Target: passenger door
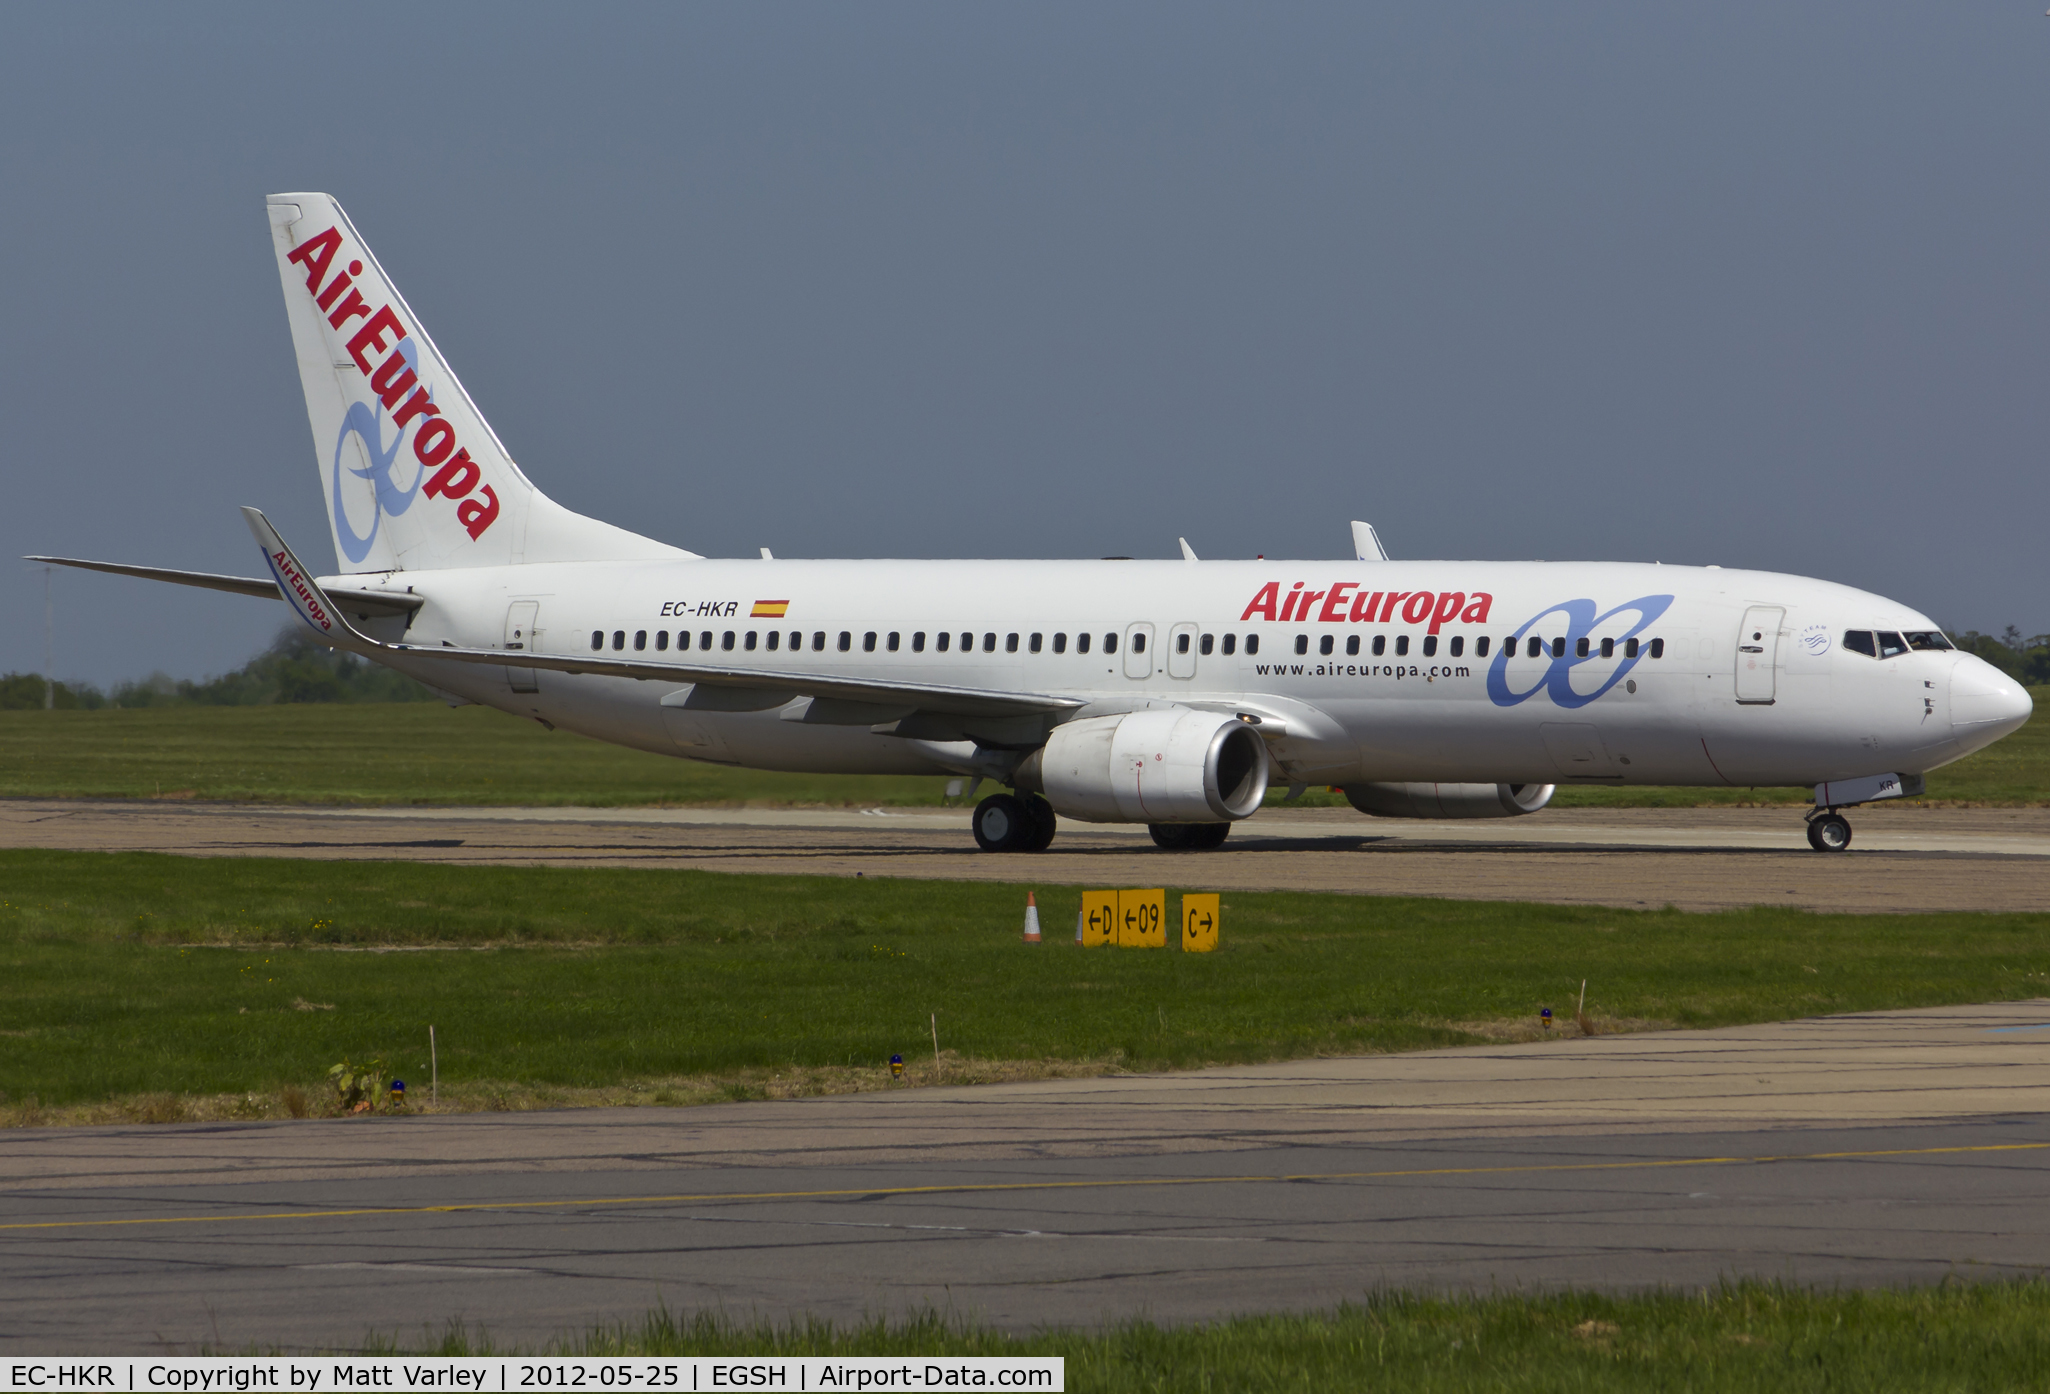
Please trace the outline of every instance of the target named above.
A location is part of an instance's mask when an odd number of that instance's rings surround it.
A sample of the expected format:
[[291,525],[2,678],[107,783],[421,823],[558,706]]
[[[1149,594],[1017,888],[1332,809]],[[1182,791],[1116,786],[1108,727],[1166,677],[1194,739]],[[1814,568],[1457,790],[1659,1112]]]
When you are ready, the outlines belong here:
[[1197,660],[1198,625],[1192,622],[1184,622],[1173,625],[1168,639],[1167,668],[1170,678],[1190,680],[1196,676]]
[[1738,639],[1736,659],[1736,699],[1739,704],[1770,705],[1776,700],[1776,676],[1780,631],[1785,612],[1783,607],[1755,606],[1746,611]]
[[1123,643],[1125,648],[1124,669],[1129,679],[1149,679],[1154,673],[1154,626],[1144,622],[1128,625]]
[[[538,601],[515,601],[510,604],[505,624],[504,648],[509,651],[527,650],[533,644],[538,613]],[[505,671],[512,691],[522,693],[538,693],[537,673],[533,669],[508,667]]]

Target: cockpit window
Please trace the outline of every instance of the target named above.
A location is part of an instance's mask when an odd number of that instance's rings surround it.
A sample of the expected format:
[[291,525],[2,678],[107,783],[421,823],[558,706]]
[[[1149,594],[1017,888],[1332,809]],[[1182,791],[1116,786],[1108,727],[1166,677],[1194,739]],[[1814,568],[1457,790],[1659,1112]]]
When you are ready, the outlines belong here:
[[1848,650],[1877,658],[1877,650],[1872,631],[1847,631],[1844,636],[1844,647]]
[[1905,639],[1898,633],[1879,630],[1876,634],[1882,659],[1901,655],[1907,651]]
[[1910,631],[1905,636],[1908,646],[1912,650],[1946,650],[1954,647],[1945,635],[1939,631]]

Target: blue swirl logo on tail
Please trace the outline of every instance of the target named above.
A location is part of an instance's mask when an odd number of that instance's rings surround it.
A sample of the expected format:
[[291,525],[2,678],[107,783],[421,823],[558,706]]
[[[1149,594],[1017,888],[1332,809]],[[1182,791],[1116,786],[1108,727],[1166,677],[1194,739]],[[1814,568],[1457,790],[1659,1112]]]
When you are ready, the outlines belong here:
[[[1593,599],[1573,599],[1548,607],[1521,626],[1493,660],[1487,675],[1487,693],[1496,706],[1508,707],[1517,705],[1546,690],[1557,707],[1574,710],[1594,702],[1626,677],[1639,661],[1639,657],[1625,657],[1598,688],[1585,694],[1572,686],[1572,670],[1581,663],[1603,661],[1592,644],[1588,656],[1579,656],[1578,645],[1608,621],[1620,615],[1634,614],[1637,622],[1622,632],[1605,635],[1621,645],[1636,637],[1669,608],[1675,598],[1671,595],[1651,595],[1627,601],[1597,615]],[[1566,625],[1565,641],[1532,686],[1520,691],[1511,688],[1508,670],[1526,635],[1537,629],[1541,622],[1554,615],[1564,616]]]
[[[401,516],[410,508],[425,478],[425,470],[417,470],[411,486],[401,490],[392,476],[393,465],[405,437],[403,428],[398,432],[387,446],[382,443],[383,407],[381,403],[374,409],[363,402],[352,402],[348,408],[335,446],[332,475],[332,510],[336,540],[350,563],[361,563],[368,557],[384,516]],[[367,533],[356,535],[346,508],[343,491],[343,473],[371,482],[375,504]],[[357,436],[368,465],[360,468],[343,464],[343,451],[351,434]],[[410,338],[398,341],[397,349],[417,372],[416,350]]]

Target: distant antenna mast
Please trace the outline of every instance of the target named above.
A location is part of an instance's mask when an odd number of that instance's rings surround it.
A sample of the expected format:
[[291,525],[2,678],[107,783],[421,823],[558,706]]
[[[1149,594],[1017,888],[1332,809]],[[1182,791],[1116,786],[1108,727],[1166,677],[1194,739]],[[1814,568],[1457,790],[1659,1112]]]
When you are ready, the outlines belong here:
[[46,631],[44,671],[45,687],[45,710],[54,710],[54,680],[52,671],[53,631],[52,582],[54,566],[45,566],[45,625]]

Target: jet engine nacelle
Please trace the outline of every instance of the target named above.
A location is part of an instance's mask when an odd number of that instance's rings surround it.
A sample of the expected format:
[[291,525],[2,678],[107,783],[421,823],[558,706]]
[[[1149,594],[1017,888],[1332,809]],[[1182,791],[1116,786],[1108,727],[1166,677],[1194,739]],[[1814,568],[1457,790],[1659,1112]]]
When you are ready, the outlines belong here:
[[1426,819],[1460,819],[1513,817],[1535,813],[1547,805],[1557,786],[1549,784],[1481,784],[1369,783],[1345,786],[1346,798],[1359,811],[1373,816]]
[[1227,822],[1245,818],[1259,809],[1267,789],[1269,766],[1265,744],[1252,726],[1233,717],[1183,708],[1162,708],[1077,720],[1055,727],[1046,744],[1021,766],[1016,777],[1020,789],[1038,788],[1061,816],[1085,821],[1159,824]]

